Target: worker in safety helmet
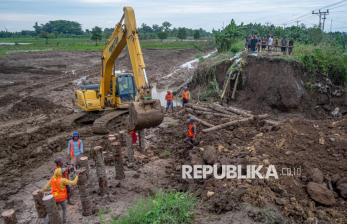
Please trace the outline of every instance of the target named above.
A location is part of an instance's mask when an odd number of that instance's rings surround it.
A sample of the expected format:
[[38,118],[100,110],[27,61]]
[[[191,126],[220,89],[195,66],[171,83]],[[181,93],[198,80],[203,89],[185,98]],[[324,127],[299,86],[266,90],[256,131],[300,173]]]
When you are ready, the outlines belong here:
[[[55,169],[60,168],[62,169],[62,177],[66,179],[70,180],[70,171],[69,167],[64,166],[63,159],[59,157],[60,158],[55,159]],[[69,185],[66,185],[67,193],[67,200],[68,204],[73,205],[73,203],[71,201],[71,189]]]
[[42,191],[48,191],[50,187],[50,190],[51,194],[52,194],[57,205],[61,207],[63,212],[63,223],[66,223],[67,219],[66,211],[68,195],[66,186],[71,185],[76,185],[78,180],[78,175],[75,177],[73,181],[71,181],[63,177],[62,176],[62,168],[56,168],[53,175],[46,185],[42,189]]
[[189,117],[187,121],[186,136],[185,140],[183,141],[191,145],[192,146],[196,145],[196,125],[194,119],[193,119]]
[[80,138],[78,131],[74,131],[71,139],[69,140],[67,150],[67,155],[68,159],[71,163],[72,164],[76,166],[77,164],[78,158],[82,155],[84,151],[83,147],[83,143],[81,139]]
[[165,96],[165,99],[167,103],[166,106],[166,111],[167,113],[170,108],[171,108],[172,113],[173,111],[173,102],[174,96],[172,92],[168,90]]
[[185,104],[189,103],[190,97],[190,93],[188,87],[186,86],[183,91],[182,94],[182,105],[184,108]]

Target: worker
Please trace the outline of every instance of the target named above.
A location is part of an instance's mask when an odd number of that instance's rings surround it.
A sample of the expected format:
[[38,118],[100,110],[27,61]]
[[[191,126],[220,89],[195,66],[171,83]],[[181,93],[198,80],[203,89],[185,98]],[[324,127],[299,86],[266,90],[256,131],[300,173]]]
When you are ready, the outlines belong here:
[[167,113],[170,108],[171,108],[173,114],[173,101],[174,97],[172,92],[168,90],[166,96],[165,94],[166,106],[166,111]]
[[185,142],[191,145],[192,146],[193,146],[197,143],[195,142],[196,136],[196,125],[194,119],[190,118],[188,118],[187,123],[186,136],[187,136],[184,141]]
[[68,196],[66,186],[69,185],[76,185],[78,181],[78,176],[77,174],[73,181],[71,181],[67,179],[62,177],[62,169],[60,168],[56,168],[52,177],[51,178],[42,190],[43,191],[48,191],[50,187],[51,189],[51,193],[53,196],[55,201],[58,206],[61,206],[63,213],[63,223],[66,223],[67,219],[66,209],[67,205],[66,201]]
[[185,104],[189,103],[190,97],[190,93],[187,86],[186,86],[183,91],[182,96],[182,105],[184,108]]
[[84,151],[83,148],[83,143],[81,139],[80,138],[78,131],[74,131],[72,137],[70,141],[69,139],[67,150],[68,159],[72,165],[73,164],[75,167],[77,164],[78,158],[82,155]]
[[[62,170],[62,177],[69,180],[70,178],[70,169],[68,167],[64,167],[63,160],[63,159],[59,157],[60,158],[58,158],[54,161],[56,166],[55,169],[57,168],[61,168]],[[67,193],[67,200],[69,205],[73,205],[73,203],[71,201],[71,190],[70,186],[66,185]]]

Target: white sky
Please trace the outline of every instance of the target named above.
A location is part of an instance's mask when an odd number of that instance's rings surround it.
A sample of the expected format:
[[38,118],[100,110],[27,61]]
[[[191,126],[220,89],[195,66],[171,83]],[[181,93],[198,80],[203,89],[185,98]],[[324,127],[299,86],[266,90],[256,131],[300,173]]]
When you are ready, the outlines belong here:
[[35,22],[45,23],[51,20],[63,19],[76,21],[82,24],[83,29],[89,29],[94,26],[107,27],[113,27],[115,23],[119,20],[122,12],[122,7],[126,5],[132,6],[135,10],[138,26],[144,23],[149,25],[156,24],[160,24],[164,21],[169,21],[175,27],[183,26],[193,28],[203,28],[210,31],[214,28],[218,29],[227,24],[233,18],[238,23],[245,22],[270,23],[278,25],[282,25],[286,23],[290,25],[296,24],[295,19],[300,16],[306,15],[298,20],[302,23],[311,26],[318,23],[318,16],[310,14],[312,10],[316,10],[324,7],[339,2],[341,3],[328,7],[331,13],[327,16],[326,25],[326,30],[330,31],[330,25],[333,30],[347,31],[347,1],[331,0],[214,0],[111,0],[0,0],[0,30],[19,31],[23,29],[31,30]]

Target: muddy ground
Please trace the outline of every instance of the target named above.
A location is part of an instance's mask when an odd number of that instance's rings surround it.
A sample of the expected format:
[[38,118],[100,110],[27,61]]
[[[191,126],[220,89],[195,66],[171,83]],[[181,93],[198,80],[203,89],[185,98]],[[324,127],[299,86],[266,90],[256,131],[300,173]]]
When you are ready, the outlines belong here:
[[[195,223],[346,223],[347,215],[347,205],[336,185],[347,175],[347,122],[345,117],[335,118],[313,119],[297,112],[293,115],[289,112],[278,114],[277,109],[273,115],[269,108],[266,112],[270,113],[271,118],[281,122],[277,127],[267,125],[260,121],[255,121],[239,127],[232,127],[205,134],[199,132],[198,137],[201,144],[193,148],[183,143],[184,127],[187,115],[184,109],[178,107],[173,114],[166,114],[164,121],[159,127],[147,131],[146,139],[147,149],[146,154],[137,149],[135,154],[136,164],[132,167],[125,166],[126,179],[122,181],[114,180],[114,169],[112,165],[107,166],[107,173],[109,180],[109,193],[106,197],[98,195],[95,170],[92,169],[90,184],[91,197],[105,220],[124,215],[126,210],[138,199],[151,194],[160,189],[173,189],[193,192],[198,198],[198,204],[195,213]],[[37,219],[31,194],[36,189],[44,185],[50,176],[53,168],[53,159],[64,154],[68,137],[74,129],[79,130],[88,152],[95,144],[102,144],[107,140],[106,136],[93,135],[90,126],[81,126],[71,127],[67,121],[73,114],[73,90],[80,81],[97,79],[99,68],[99,53],[90,53],[43,52],[45,53],[14,54],[0,60],[0,117],[1,121],[0,154],[0,205],[1,209],[16,208],[19,223],[42,223],[43,220]],[[282,174],[278,180],[216,180],[210,177],[205,180],[181,180],[181,164],[274,164],[280,173],[283,167],[292,170],[300,168],[300,175],[288,176]],[[183,83],[193,70],[180,70],[180,65],[195,58],[198,53],[194,50],[144,50],[145,60],[150,80],[160,87],[174,87]],[[307,183],[317,181],[330,188],[334,201],[333,205],[324,205],[313,200],[307,193]],[[99,223],[100,215],[96,214],[90,217],[82,217],[77,188],[73,197],[75,205],[69,207],[69,223]],[[199,117],[213,124],[220,124],[229,120],[218,117],[205,115]],[[123,54],[118,63],[121,69],[129,70],[129,62]],[[198,131],[206,128],[198,123]],[[248,70],[255,72],[254,67]],[[165,77],[164,83],[160,77]],[[125,152],[125,165],[127,160]]]
[[[74,95],[74,89],[83,82],[97,81],[100,69],[100,52],[39,52],[35,53],[12,54],[0,59],[0,118],[1,122],[0,127],[0,208],[17,207],[21,223],[27,223],[35,217],[33,213],[29,216],[25,213],[32,210],[32,204],[29,192],[35,188],[40,187],[50,174],[52,166],[52,161],[56,156],[61,155],[65,152],[66,142],[73,129],[79,130],[86,144],[86,149],[90,148],[94,141],[93,135],[89,126],[83,126],[72,127],[68,121],[75,109],[73,105]],[[180,65],[195,58],[200,53],[196,50],[149,50],[145,49],[144,54],[149,79],[154,84],[159,77],[172,72]],[[117,69],[127,71],[131,68],[127,55],[123,53],[117,62]],[[22,197],[23,193],[28,196]]]

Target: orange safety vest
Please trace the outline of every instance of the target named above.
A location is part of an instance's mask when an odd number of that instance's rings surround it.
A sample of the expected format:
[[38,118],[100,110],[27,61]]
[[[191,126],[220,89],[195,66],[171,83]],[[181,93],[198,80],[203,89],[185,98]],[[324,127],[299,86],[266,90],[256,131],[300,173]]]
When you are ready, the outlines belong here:
[[[70,159],[73,160],[74,158],[74,141],[72,140],[70,140]],[[79,139],[78,140],[78,149],[80,150],[81,143]]]
[[195,136],[194,129],[194,125],[190,123],[191,124],[188,124],[187,136],[190,138],[194,138]]
[[183,91],[182,95],[182,99],[187,100],[189,100],[189,96],[190,94],[188,90],[187,91]]
[[165,100],[170,101],[174,100],[173,99],[173,94],[166,94],[165,99]]
[[51,193],[53,196],[56,202],[62,202],[66,200],[67,200],[68,195],[67,193],[67,189],[66,187],[61,185],[62,177],[56,177],[58,178],[53,177],[51,181]]

